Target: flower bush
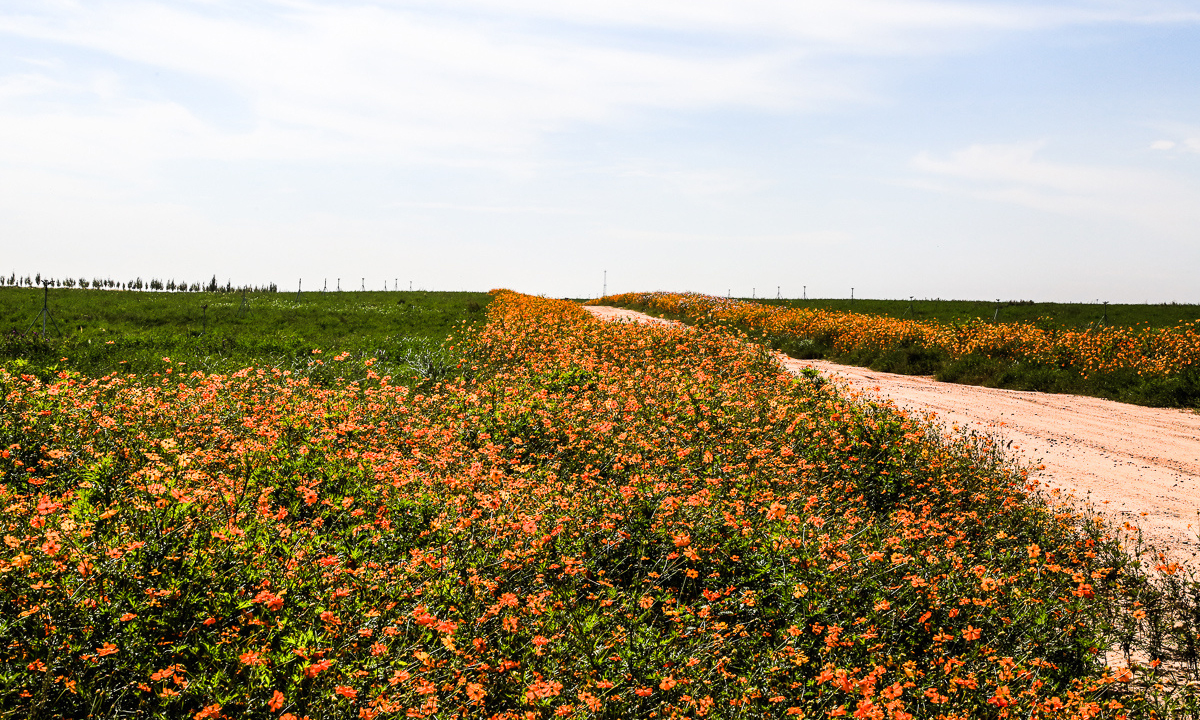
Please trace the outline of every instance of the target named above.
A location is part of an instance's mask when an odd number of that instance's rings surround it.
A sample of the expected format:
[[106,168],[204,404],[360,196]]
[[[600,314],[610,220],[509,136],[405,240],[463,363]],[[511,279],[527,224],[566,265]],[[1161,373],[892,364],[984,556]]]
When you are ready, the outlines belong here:
[[364,381],[323,388],[278,369],[249,368],[228,375],[176,372],[168,358],[154,375],[89,378],[64,372],[53,384],[0,371],[0,717],[328,718],[773,717],[1119,717],[1162,700],[1129,690],[1132,672],[1102,665],[1118,617],[1141,628],[1125,609],[1137,568],[1099,526],[1036,501],[1024,472],[1006,463],[986,438],[953,436],[892,409],[843,396],[834,386],[785,374],[768,353],[718,329],[685,330],[598,323],[572,303],[496,291],[487,323],[457,341],[459,373],[440,384],[408,388],[366,366]]
[[602,299],[605,304],[638,306],[694,320],[733,324],[774,337],[821,338],[837,353],[847,354],[857,351],[877,351],[907,345],[937,350],[953,359],[974,355],[998,359],[1009,359],[1073,370],[1084,376],[1103,373],[1130,372],[1149,377],[1168,377],[1200,365],[1200,320],[1168,328],[1105,326],[1082,329],[1066,329],[1027,323],[995,323],[976,320],[962,325],[892,318],[878,315],[772,306],[693,293],[654,292],[616,295]]

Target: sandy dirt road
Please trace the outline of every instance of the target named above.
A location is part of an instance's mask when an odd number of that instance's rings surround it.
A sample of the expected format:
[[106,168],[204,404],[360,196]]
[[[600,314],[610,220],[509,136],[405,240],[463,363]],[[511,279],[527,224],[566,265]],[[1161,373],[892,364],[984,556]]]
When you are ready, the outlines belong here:
[[[1036,477],[1048,488],[1073,493],[1119,526],[1127,522],[1140,528],[1147,541],[1167,551],[1170,559],[1200,570],[1200,415],[1188,411],[1142,407],[1087,397],[994,389],[938,382],[930,378],[891,374],[821,361],[779,358],[794,373],[810,367],[865,394],[894,402],[899,408],[918,413],[933,413],[938,422],[996,435],[1021,464],[1045,467]],[[664,323],[668,322],[619,308],[586,307],[601,319]]]

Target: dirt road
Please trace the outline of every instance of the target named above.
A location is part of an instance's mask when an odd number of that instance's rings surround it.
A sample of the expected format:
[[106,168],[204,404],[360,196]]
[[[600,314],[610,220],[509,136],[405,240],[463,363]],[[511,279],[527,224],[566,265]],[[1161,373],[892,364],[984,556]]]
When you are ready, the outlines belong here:
[[[1096,398],[986,388],[938,382],[930,378],[891,374],[826,362],[780,358],[794,373],[808,367],[847,383],[865,394],[892,400],[898,407],[919,413],[932,412],[938,421],[993,434],[1010,447],[1020,463],[1046,466],[1037,477],[1045,487],[1061,489],[1093,504],[1097,511],[1119,525],[1127,522],[1140,527],[1147,541],[1167,550],[1172,560],[1200,569],[1200,415],[1188,411],[1140,407]],[[660,323],[668,322],[619,308],[586,307],[598,317]]]

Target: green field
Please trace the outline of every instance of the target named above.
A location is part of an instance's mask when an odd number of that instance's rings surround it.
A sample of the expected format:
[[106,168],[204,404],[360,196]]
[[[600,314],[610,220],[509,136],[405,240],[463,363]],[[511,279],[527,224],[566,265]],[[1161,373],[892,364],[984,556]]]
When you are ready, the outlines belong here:
[[1048,323],[1065,328],[1082,328],[1103,325],[1170,327],[1200,319],[1200,305],[1171,303],[1151,304],[1057,303],[1019,300],[999,301],[923,299],[903,300],[859,299],[789,299],[737,298],[742,300],[773,306],[852,312],[943,323],[964,323],[975,319],[994,320],[1007,323]]
[[49,317],[42,336],[43,289],[4,287],[0,291],[0,364],[11,370],[48,377],[66,369],[96,376],[117,372],[143,374],[161,370],[164,356],[192,371],[229,372],[251,365],[278,367],[322,381],[333,380],[340,373],[321,360],[327,351],[348,352],[355,358],[375,357],[379,371],[399,377],[440,372],[442,342],[461,324],[481,320],[491,295],[471,292],[369,292],[260,293],[220,292],[187,293],[52,289],[48,293]]

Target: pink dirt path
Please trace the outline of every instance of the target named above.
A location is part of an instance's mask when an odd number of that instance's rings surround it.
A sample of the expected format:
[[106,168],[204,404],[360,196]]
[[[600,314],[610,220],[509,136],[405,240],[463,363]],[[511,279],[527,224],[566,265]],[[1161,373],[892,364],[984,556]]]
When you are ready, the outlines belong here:
[[[1119,526],[1127,522],[1140,528],[1146,541],[1166,551],[1172,560],[1200,569],[1200,415],[1182,410],[1143,407],[1089,397],[996,389],[939,382],[927,377],[906,376],[812,360],[796,360],[779,355],[782,364],[794,373],[809,367],[868,396],[891,401],[900,408],[920,414],[933,413],[936,421],[994,435],[1007,446],[1017,463],[1045,468],[1034,475],[1046,488],[1060,490],[1092,504],[1097,512]],[[669,322],[620,308],[589,306],[585,308],[602,319],[664,324]]]

